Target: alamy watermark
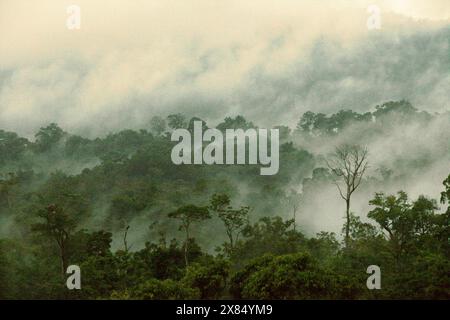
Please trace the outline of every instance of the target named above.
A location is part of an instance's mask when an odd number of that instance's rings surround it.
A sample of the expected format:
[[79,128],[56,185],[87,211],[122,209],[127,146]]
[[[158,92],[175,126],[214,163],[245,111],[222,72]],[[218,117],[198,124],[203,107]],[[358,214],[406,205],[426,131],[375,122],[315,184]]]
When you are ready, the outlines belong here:
[[366,285],[369,290],[377,289],[381,289],[381,270],[379,266],[375,265],[369,265],[365,273],[370,274],[366,282]]
[[367,20],[367,23],[366,23],[368,30],[377,30],[381,29],[381,12],[380,8],[376,5],[372,4],[373,5],[368,6],[367,11],[370,15]]
[[71,265],[67,267],[66,273],[71,275],[67,278],[66,285],[69,290],[71,290],[75,289],[80,290],[81,288],[81,270],[79,266],[77,265]]
[[[203,133],[203,125],[202,121],[194,121],[193,134],[193,138],[190,131],[186,129],[177,129],[172,132],[171,140],[180,142],[172,148],[171,158],[173,163],[177,165],[184,164],[205,164],[209,165],[216,164],[245,164],[254,165],[259,164],[264,166],[260,168],[260,175],[274,175],[278,173],[279,167],[279,129],[270,129],[270,144],[268,135],[269,129],[248,129],[244,131],[243,129],[226,129],[224,135],[220,130],[213,128],[206,129]],[[203,142],[210,142],[205,147]],[[246,151],[248,145],[248,154]]]
[[76,5],[69,5],[66,9],[66,14],[67,12],[68,16],[66,20],[66,25],[67,29],[72,30],[79,30],[81,27],[81,10],[80,6]]

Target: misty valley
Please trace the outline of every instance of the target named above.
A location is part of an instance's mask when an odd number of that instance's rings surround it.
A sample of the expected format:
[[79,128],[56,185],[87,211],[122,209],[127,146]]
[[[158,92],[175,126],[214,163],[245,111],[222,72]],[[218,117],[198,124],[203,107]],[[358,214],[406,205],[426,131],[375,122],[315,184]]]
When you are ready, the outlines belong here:
[[[419,110],[405,100],[386,102],[365,113],[344,109],[332,114],[306,112],[299,114],[296,127],[281,125],[271,127],[279,133],[279,171],[272,175],[260,175],[260,167],[248,164],[233,153],[233,165],[200,163],[193,165],[172,163],[171,156],[179,141],[171,138],[178,129],[187,137],[203,126],[203,131],[214,128],[215,136],[224,135],[227,129],[258,132],[258,124],[241,116],[226,117],[215,125],[180,113],[149,118],[147,126],[91,137],[69,132],[55,123],[44,126],[28,139],[14,132],[0,130],[0,299],[382,299],[449,299],[449,240],[450,158],[448,147],[450,135],[450,113],[430,113]],[[68,268],[78,274],[80,283],[67,289]],[[379,272],[378,282],[370,288],[371,276],[368,270]]]

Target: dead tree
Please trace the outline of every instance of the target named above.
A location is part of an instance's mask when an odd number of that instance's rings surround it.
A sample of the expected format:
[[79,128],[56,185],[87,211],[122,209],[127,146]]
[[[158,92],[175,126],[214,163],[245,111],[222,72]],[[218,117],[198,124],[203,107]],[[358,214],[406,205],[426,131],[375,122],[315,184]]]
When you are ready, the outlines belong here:
[[356,145],[343,145],[336,148],[335,152],[327,162],[327,164],[332,173],[333,180],[338,189],[340,195],[346,204],[345,244],[348,246],[350,225],[350,209],[351,197],[354,192],[359,186],[362,180],[364,174],[368,166],[367,156],[368,152],[367,148]]

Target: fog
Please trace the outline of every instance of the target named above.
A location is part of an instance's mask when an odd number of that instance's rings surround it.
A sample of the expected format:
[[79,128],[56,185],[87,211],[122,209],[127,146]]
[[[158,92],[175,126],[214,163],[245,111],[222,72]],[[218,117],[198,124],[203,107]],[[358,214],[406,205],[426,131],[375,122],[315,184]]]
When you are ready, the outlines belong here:
[[[413,199],[422,193],[437,200],[449,168],[450,116],[444,113],[450,111],[450,6],[448,0],[372,1],[312,1],[276,0],[240,1],[119,1],[76,1],[81,9],[81,30],[70,31],[65,27],[67,1],[42,1],[34,2],[2,0],[0,4],[0,129],[13,131],[31,139],[41,126],[55,122],[68,132],[92,138],[128,128],[147,128],[152,117],[178,113],[202,118],[214,126],[227,116],[242,115],[259,126],[289,125],[293,130],[305,111],[332,113],[345,108],[361,112],[373,111],[375,106],[384,102],[405,99],[420,110],[443,114],[425,126],[419,123],[396,125],[383,132],[366,131],[365,125],[355,124],[332,138],[293,138],[296,147],[305,149],[319,159],[328,155],[338,145],[345,142],[358,143],[368,146],[370,167],[367,177],[379,177],[378,168],[385,167],[394,170],[391,179],[381,182],[365,181],[353,196],[352,211],[364,218],[369,209],[368,202],[376,191],[395,192],[405,189]],[[343,224],[344,204],[339,198],[335,186],[328,184],[320,187],[315,197],[302,204],[297,215],[297,224],[309,234],[322,230],[339,232]],[[142,223],[150,212],[131,221],[130,242],[143,243],[149,228]],[[381,30],[367,30],[368,4],[377,4],[381,11]],[[97,159],[82,164],[61,163],[54,167],[73,173],[96,164]],[[103,204],[98,204],[97,217],[90,224],[97,225],[106,210]],[[288,207],[278,213],[288,218]],[[247,186],[242,182],[240,192],[245,195]],[[286,186],[301,191],[301,184]]]
[[228,115],[241,114],[264,126],[281,123],[293,126],[302,113],[308,110],[330,112],[343,108],[365,111],[384,101],[406,99],[420,109],[434,112],[448,110],[450,78],[449,71],[449,6],[447,1],[370,1],[380,6],[381,30],[367,30],[367,1],[268,1],[194,1],[190,4],[179,1],[137,1],[132,4],[121,1],[78,1],[81,11],[81,30],[70,31],[64,26],[67,16],[65,2],[47,0],[33,4],[23,1],[1,1],[0,17],[0,127],[30,136],[41,126],[54,121],[69,131],[92,137],[125,128],[137,128],[145,126],[153,115],[165,115],[178,112],[216,122]]
[[[366,215],[371,209],[368,202],[373,199],[376,192],[383,192],[387,194],[395,194],[401,190],[407,192],[411,200],[415,200],[418,196],[423,195],[433,199],[439,200],[443,187],[442,183],[448,175],[450,167],[450,114],[447,113],[425,125],[417,123],[393,123],[392,127],[374,135],[371,126],[357,124],[351,126],[334,138],[297,139],[297,145],[313,152],[316,156],[326,158],[333,152],[336,146],[346,143],[352,144],[357,143],[367,147],[369,152],[368,157],[369,168],[362,183],[352,196],[351,211],[356,215],[361,217],[363,221],[368,221]],[[344,221],[345,209],[345,203],[340,197],[336,186],[330,181],[318,184],[313,197],[304,200],[301,204],[297,218],[299,223],[309,235],[324,230],[340,233]],[[391,176],[387,179],[383,179],[379,170],[383,168],[392,170]],[[320,161],[317,166],[327,167],[325,161]],[[445,211],[446,206],[442,205],[440,211]]]

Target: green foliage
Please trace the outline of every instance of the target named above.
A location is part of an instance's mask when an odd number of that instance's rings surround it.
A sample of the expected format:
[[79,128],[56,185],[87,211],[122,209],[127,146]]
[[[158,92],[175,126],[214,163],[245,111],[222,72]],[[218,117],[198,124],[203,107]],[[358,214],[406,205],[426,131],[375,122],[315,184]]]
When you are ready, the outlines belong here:
[[[184,274],[185,262],[184,251],[182,247],[181,248],[176,240],[172,240],[169,245],[165,244],[165,240],[158,244],[150,243],[146,243],[145,248],[135,253],[135,260],[138,266],[148,275],[157,279],[174,279],[178,280],[182,278]],[[200,258],[202,254],[200,247],[191,239],[189,245],[188,261],[195,262]]]
[[9,289],[9,285],[7,276],[8,268],[8,263],[5,252],[5,245],[4,241],[0,241],[0,299],[7,299],[8,297]]
[[189,263],[189,251],[190,231],[190,227],[193,222],[197,222],[211,218],[209,211],[207,207],[201,207],[193,205],[185,205],[170,213],[167,215],[171,218],[177,219],[181,221],[180,230],[185,230],[186,238],[184,246],[185,248],[185,259],[186,267]]
[[200,293],[200,299],[218,299],[223,295],[229,273],[229,262],[220,258],[214,259],[210,258],[201,263],[196,263],[192,264],[187,268],[185,278],[184,276],[183,282],[189,287],[197,289]]
[[168,214],[169,217],[180,220],[183,228],[188,228],[191,223],[197,221],[201,221],[210,218],[209,212],[207,207],[201,207],[193,205],[187,205],[181,207],[175,211]]
[[210,201],[210,206],[211,210],[215,211],[220,219],[224,224],[229,241],[229,243],[227,247],[228,251],[232,251],[237,240],[244,227],[248,224],[248,213],[250,209],[248,206],[243,206],[238,209],[233,209],[230,205],[230,199],[228,195],[224,194],[214,194]]
[[441,203],[449,202],[449,205],[447,209],[447,213],[450,214],[450,174],[444,182],[443,182],[445,189],[446,190],[441,193]]
[[316,237],[308,239],[307,246],[308,250],[315,259],[321,261],[325,264],[332,259],[339,253],[340,247],[339,243],[334,233],[324,232],[322,231],[316,235]]
[[342,110],[337,113],[330,116],[329,117],[322,113],[316,113],[309,111],[305,112],[297,125],[297,129],[302,132],[307,133],[311,135],[335,135],[341,130],[353,123],[358,122],[365,122],[370,121],[372,117],[370,113],[363,114],[359,114],[350,110]]
[[117,259],[113,255],[109,254],[105,256],[90,256],[83,261],[80,265],[80,269],[82,270],[82,284],[83,288],[81,292],[83,298],[97,299],[106,298],[115,290],[120,290],[123,279],[120,278]]
[[158,116],[154,116],[150,121],[150,126],[152,134],[153,133],[157,136],[162,135],[166,130],[166,125],[167,127],[166,121],[162,118]]
[[243,239],[239,241],[233,251],[232,260],[237,266],[242,266],[243,263],[265,254],[270,253],[276,255],[298,252],[306,246],[306,240],[303,234],[297,231],[293,230],[293,220],[284,221],[279,217],[263,217],[255,224],[246,226],[243,231]]
[[257,259],[250,263],[233,277],[231,287],[235,298],[252,299],[309,299],[332,298],[335,293],[338,289],[333,281],[332,276],[318,266],[309,254],[301,253],[276,256],[267,255]]
[[170,279],[164,280],[150,279],[139,285],[137,287],[130,290],[130,296],[132,299],[153,300],[162,300],[185,299],[195,299],[199,297],[198,290],[188,287],[184,286],[182,282],[176,281]]
[[368,112],[360,114],[351,110],[341,110],[334,114],[328,115],[321,113],[316,113],[308,111],[303,114],[297,125],[297,130],[302,133],[313,136],[332,136],[337,134],[353,125],[362,124],[367,125],[371,122],[381,122],[388,126],[398,124],[400,122],[415,121],[427,121],[431,119],[431,115],[424,111],[420,112],[407,101],[404,100],[400,101],[391,101],[381,105],[377,105],[374,112]]
[[[343,246],[339,235],[324,231],[312,236],[302,234],[304,226],[282,218],[315,213],[316,208],[307,204],[308,199],[326,199],[321,188],[332,185],[332,175],[329,169],[318,167],[323,159],[309,151],[309,141],[316,143],[350,130],[357,130],[362,141],[375,132],[386,131],[402,123],[430,124],[437,116],[418,111],[405,101],[384,103],[373,112],[361,114],[347,109],[331,115],[304,113],[295,132],[280,125],[280,172],[275,176],[260,176],[255,166],[175,166],[170,160],[172,145],[170,131],[177,128],[192,129],[192,122],[179,113],[166,118],[154,117],[148,124],[148,130],[125,130],[99,138],[91,139],[67,133],[54,124],[41,128],[34,143],[13,133],[0,130],[0,299],[221,299],[225,298],[278,299],[319,299],[328,298],[351,299],[450,299],[450,279],[449,222],[450,176],[445,180],[441,200],[445,214],[439,211],[436,201],[423,197],[410,200],[404,191],[394,195],[377,194],[370,202],[370,213],[349,214],[349,220],[342,226],[349,231],[348,245]],[[82,290],[66,290],[64,268],[69,264],[80,265],[82,274]],[[380,171],[382,179],[367,177],[378,190],[384,190],[385,183],[397,178],[407,159],[390,168],[384,167]],[[382,271],[382,290],[368,290],[366,267],[373,264],[380,266]],[[255,124],[239,116],[227,118],[216,127],[221,130],[257,128]],[[126,249],[121,251],[124,228],[131,226]],[[414,168],[421,169],[425,162],[415,159]]]
[[56,241],[59,249],[61,262],[61,271],[64,275],[68,265],[68,245],[69,239],[76,226],[76,222],[75,219],[66,213],[63,208],[56,206],[58,205],[51,204],[45,209],[43,209],[38,212],[38,216],[45,222],[41,223],[37,223],[32,226],[32,230],[40,233]]
[[368,203],[376,207],[368,213],[368,217],[374,219],[387,234],[395,255],[398,258],[406,252],[412,252],[420,248],[433,245],[441,249],[445,249],[447,242],[444,235],[448,235],[448,221],[445,215],[436,214],[435,211],[438,209],[436,201],[428,199],[422,196],[412,203],[408,202],[407,193],[400,191],[397,196],[392,195],[386,196],[381,193],[376,194],[375,198]]
[[168,126],[172,129],[186,128],[187,127],[187,123],[184,115],[177,113],[179,114],[172,114],[167,117],[168,122]]
[[57,124],[52,123],[46,127],[41,128],[35,136],[36,140],[34,144],[34,150],[39,153],[48,151],[56,145],[66,134]]
[[222,131],[224,131],[227,129],[241,129],[246,130],[252,128],[256,128],[254,124],[251,122],[249,122],[242,116],[239,115],[234,118],[230,117],[226,117],[222,123],[218,124],[216,128]]
[[30,143],[27,139],[20,137],[15,133],[11,132],[7,132],[3,130],[0,130],[0,165],[4,165],[7,161],[17,161],[23,156],[26,151],[27,147]]

